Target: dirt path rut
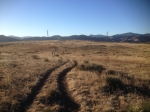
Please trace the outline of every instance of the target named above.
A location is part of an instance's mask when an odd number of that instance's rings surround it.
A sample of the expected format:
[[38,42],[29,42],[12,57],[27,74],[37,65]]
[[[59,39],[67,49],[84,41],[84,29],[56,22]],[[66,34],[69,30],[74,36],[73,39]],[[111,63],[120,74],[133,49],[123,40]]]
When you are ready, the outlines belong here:
[[48,77],[45,81],[39,92],[36,95],[36,96],[33,101],[31,105],[30,105],[26,111],[29,112],[40,112],[45,110],[46,109],[50,111],[51,110],[57,112],[77,112],[80,107],[80,105],[76,103],[68,92],[67,83],[66,85],[65,77],[68,72],[75,66],[76,66],[76,62],[74,61],[69,61],[69,62],[58,68],[53,71]]
[[68,62],[68,61],[63,63],[59,65],[58,65],[51,69],[47,71],[41,79],[39,79],[38,83],[31,89],[31,93],[27,96],[27,99],[20,104],[19,108],[17,108],[13,111],[20,112],[26,112],[26,109],[32,104],[35,99],[36,96],[39,92],[43,86],[46,80],[52,72],[53,71],[61,66],[62,66]]

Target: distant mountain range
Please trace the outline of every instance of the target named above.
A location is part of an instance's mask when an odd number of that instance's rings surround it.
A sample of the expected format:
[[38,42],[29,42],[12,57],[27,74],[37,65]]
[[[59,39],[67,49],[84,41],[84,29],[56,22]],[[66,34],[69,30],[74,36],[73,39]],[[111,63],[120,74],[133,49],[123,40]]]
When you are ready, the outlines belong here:
[[141,34],[129,32],[128,33],[118,34],[112,36],[108,36],[108,37],[104,35],[92,35],[92,34],[88,36],[86,35],[79,35],[63,36],[63,37],[59,35],[55,35],[50,37],[36,37],[38,36],[34,37],[28,36],[23,38],[14,36],[10,36],[0,35],[0,42],[6,42],[21,41],[33,41],[48,40],[84,40],[97,41],[101,41],[116,42],[124,42],[139,43],[150,43],[150,33],[145,34]]

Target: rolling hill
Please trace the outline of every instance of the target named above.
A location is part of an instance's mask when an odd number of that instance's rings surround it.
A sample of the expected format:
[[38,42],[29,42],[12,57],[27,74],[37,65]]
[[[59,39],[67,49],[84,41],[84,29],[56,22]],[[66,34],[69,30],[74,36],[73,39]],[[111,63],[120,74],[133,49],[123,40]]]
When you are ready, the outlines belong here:
[[149,33],[143,34],[141,34],[129,32],[127,33],[118,34],[111,36],[107,36],[109,37],[102,35],[92,35],[92,34],[88,36],[86,35],[79,35],[63,36],[63,37],[59,35],[55,35],[50,37],[44,37],[46,36],[40,37],[31,37],[29,36],[25,38],[21,38],[13,36],[8,36],[0,35],[0,42],[6,42],[21,41],[34,41],[49,40],[84,40],[97,41],[101,41],[116,42],[123,42],[144,43],[149,43],[150,41],[150,35]]

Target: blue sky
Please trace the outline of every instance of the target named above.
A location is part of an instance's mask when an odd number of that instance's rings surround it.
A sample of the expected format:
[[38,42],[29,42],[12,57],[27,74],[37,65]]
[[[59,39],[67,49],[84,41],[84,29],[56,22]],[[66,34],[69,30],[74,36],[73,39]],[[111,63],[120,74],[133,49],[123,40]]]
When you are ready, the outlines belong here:
[[87,35],[94,34],[101,34],[106,35],[107,30],[110,35],[129,32],[140,33],[144,34],[145,33],[150,33],[150,0],[0,0],[0,34],[6,35],[25,36],[45,36],[48,29],[50,36],[55,35],[67,36],[72,35],[78,35],[83,34]]

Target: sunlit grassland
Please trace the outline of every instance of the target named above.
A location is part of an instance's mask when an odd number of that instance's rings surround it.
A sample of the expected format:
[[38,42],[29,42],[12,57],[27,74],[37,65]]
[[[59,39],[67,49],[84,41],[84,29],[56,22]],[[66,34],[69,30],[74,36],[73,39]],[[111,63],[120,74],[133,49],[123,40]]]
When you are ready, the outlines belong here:
[[[68,87],[70,92],[74,98],[81,106],[80,111],[85,111],[90,108],[93,112],[95,110],[100,111],[103,107],[103,111],[112,109],[116,110],[118,109],[125,109],[129,102],[131,103],[135,102],[142,102],[145,98],[149,99],[149,97],[141,94],[143,93],[130,92],[126,94],[122,93],[122,95],[116,92],[114,95],[101,91],[107,87],[107,83],[106,79],[109,77],[115,78],[119,78],[125,86],[133,83],[133,86],[150,89],[149,83],[150,79],[150,44],[144,44],[122,43],[96,42],[85,41],[58,41],[46,41],[24,42],[2,43],[0,45],[0,109],[5,110],[16,108],[15,106],[19,105],[20,102],[26,99],[32,88],[35,86],[46,71],[68,60],[76,60],[79,66],[80,65],[86,62],[99,65],[105,68],[101,72],[97,72],[95,68],[94,71],[90,70],[84,71],[74,68],[67,76]],[[120,106],[113,108],[114,106],[109,103],[108,100],[113,101],[117,96],[118,100],[119,98]],[[133,82],[126,78],[128,77],[134,80]],[[91,102],[88,106],[87,102]],[[121,91],[126,91],[124,90],[118,90]]]

